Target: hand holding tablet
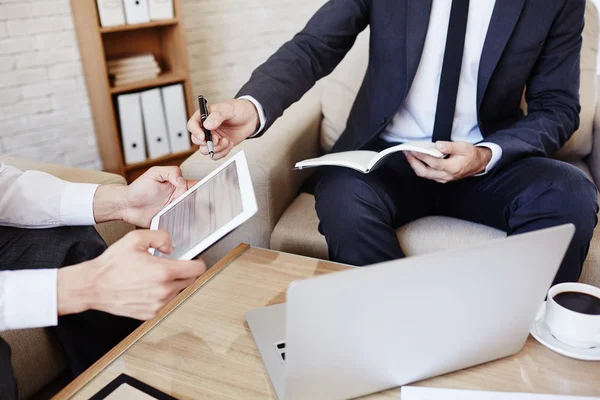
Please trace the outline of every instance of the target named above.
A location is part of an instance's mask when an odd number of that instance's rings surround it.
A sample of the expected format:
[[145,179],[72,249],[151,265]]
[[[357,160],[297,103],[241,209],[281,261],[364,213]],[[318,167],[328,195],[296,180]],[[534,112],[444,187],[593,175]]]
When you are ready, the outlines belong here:
[[150,230],[165,230],[169,232],[174,249],[173,253],[169,255],[161,253],[155,249],[150,249],[151,254],[163,257],[184,260],[191,260],[253,216],[258,210],[245,153],[241,151],[191,188],[154,217],[151,224]]

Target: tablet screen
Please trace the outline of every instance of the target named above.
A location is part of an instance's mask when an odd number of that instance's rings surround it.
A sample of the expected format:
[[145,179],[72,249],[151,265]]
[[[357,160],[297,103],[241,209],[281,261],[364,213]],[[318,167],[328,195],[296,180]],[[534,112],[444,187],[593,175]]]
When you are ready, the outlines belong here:
[[236,162],[233,162],[226,167],[175,206],[163,214],[159,220],[158,229],[170,232],[174,251],[171,255],[156,253],[162,257],[177,259],[203,240],[243,212],[243,202]]

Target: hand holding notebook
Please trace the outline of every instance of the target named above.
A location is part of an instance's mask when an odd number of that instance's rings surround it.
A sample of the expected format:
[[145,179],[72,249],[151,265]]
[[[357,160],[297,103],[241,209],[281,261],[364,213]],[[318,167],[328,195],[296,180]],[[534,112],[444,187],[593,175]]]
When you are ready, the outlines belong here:
[[410,142],[391,147],[378,153],[374,151],[369,151],[361,150],[327,154],[318,158],[309,159],[299,162],[295,165],[296,169],[310,168],[324,166],[336,166],[350,168],[366,174],[373,171],[381,166],[389,155],[402,151],[408,151],[421,153],[442,159],[446,157],[446,155],[437,150],[434,142]]

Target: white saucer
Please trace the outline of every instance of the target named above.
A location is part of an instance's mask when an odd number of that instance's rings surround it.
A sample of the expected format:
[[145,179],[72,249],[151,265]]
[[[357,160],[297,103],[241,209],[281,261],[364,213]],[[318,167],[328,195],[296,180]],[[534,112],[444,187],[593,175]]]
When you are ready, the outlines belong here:
[[551,350],[564,356],[576,359],[588,361],[600,361],[600,347],[597,347],[589,349],[582,349],[569,346],[557,340],[551,333],[544,320],[546,308],[546,303],[544,302],[537,315],[536,319],[530,332],[533,337],[539,342]]

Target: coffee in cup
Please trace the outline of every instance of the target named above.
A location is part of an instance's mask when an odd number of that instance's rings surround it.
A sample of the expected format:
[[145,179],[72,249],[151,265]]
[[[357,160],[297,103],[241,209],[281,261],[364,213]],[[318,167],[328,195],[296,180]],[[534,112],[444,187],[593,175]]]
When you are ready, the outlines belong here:
[[553,336],[562,343],[577,348],[591,348],[600,346],[600,288],[580,283],[564,283],[554,286],[549,290],[546,305],[545,322]]

